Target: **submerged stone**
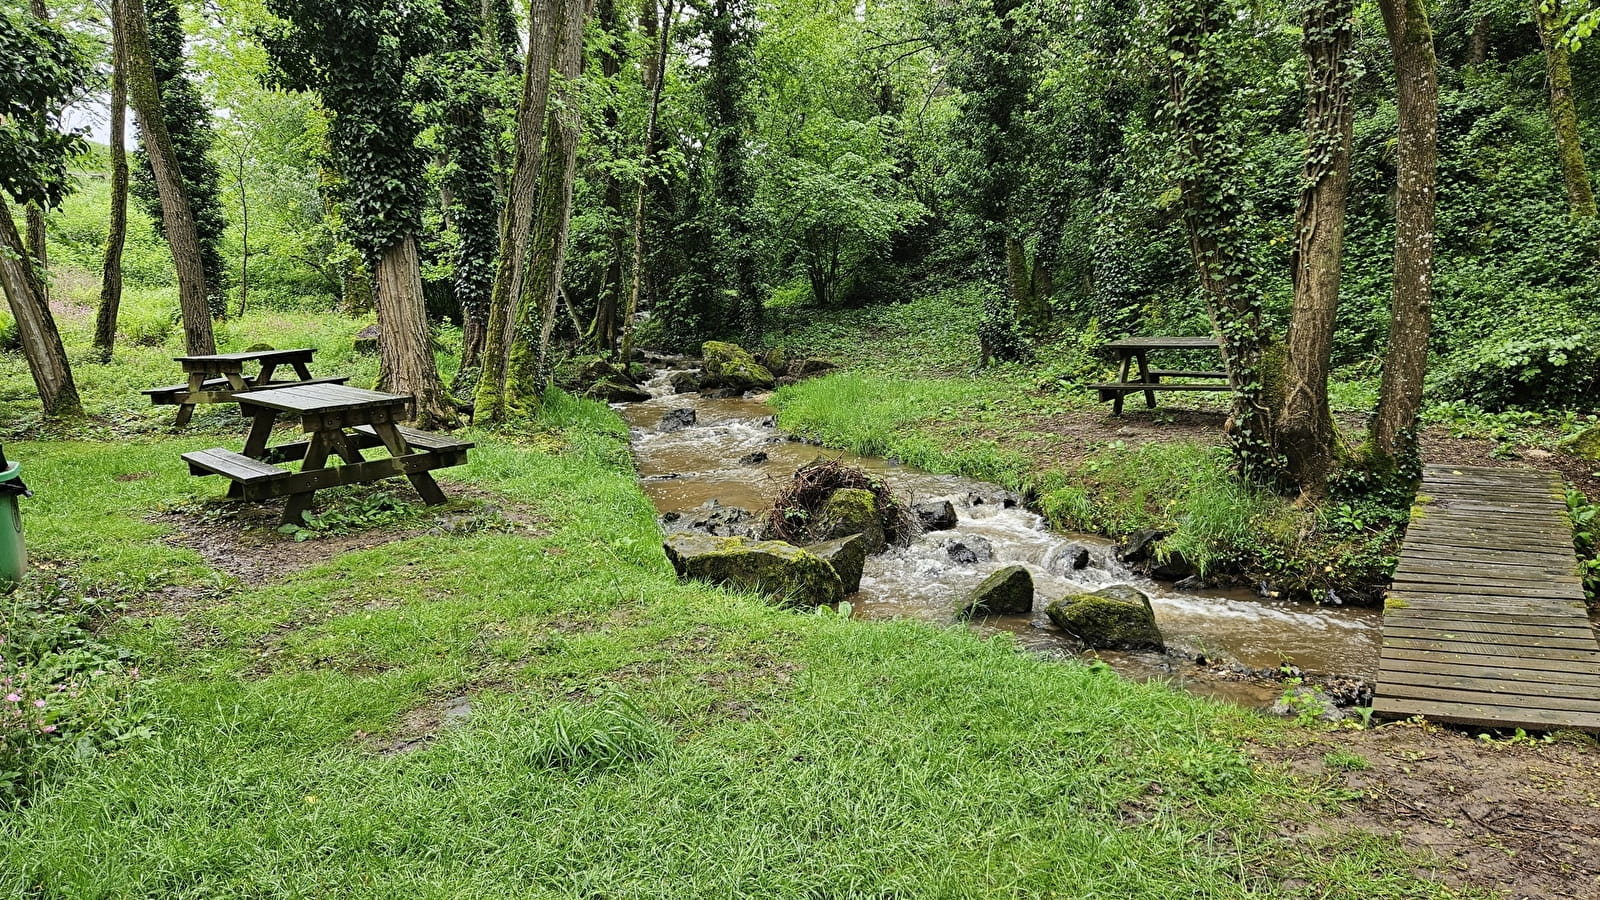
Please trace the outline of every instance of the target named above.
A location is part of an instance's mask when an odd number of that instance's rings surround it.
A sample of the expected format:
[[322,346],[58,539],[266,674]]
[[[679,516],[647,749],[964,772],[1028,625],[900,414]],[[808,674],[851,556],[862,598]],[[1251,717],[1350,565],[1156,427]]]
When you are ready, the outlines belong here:
[[700,389],[700,377],[692,372],[684,371],[675,373],[670,377],[669,383],[676,394],[696,392]]
[[1010,565],[1002,568],[991,574],[971,592],[961,606],[959,614],[964,617],[976,615],[1020,615],[1032,612],[1035,592],[1032,576],[1028,569],[1020,565]]
[[947,556],[953,561],[962,565],[971,565],[992,559],[994,554],[992,544],[981,536],[969,535],[960,537],[949,542],[945,547]]
[[957,514],[953,504],[948,500],[918,502],[912,508],[923,531],[941,531],[955,528],[958,520]]
[[1090,593],[1070,595],[1051,603],[1045,611],[1053,624],[1077,638],[1093,649],[1124,650],[1164,650],[1164,640],[1157,626],[1149,598],[1142,592],[1128,585],[1115,585]]
[[840,579],[845,593],[852,594],[859,591],[867,553],[865,538],[860,533],[809,546],[803,548],[831,565]]
[[845,594],[841,580],[832,565],[815,555],[793,545],[777,541],[756,541],[738,537],[720,537],[692,532],[669,534],[664,543],[665,552],[680,578],[698,580],[760,594],[787,604],[813,606],[840,602]]
[[663,414],[658,426],[659,432],[668,433],[678,431],[692,426],[697,423],[697,414],[694,408],[676,408]]

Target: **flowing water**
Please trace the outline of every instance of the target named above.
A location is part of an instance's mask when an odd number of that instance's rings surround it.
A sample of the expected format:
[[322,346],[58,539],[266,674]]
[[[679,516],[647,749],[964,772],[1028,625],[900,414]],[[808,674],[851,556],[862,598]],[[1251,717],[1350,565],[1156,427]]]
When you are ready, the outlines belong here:
[[[964,478],[931,474],[890,461],[827,450],[785,439],[773,426],[772,411],[760,398],[715,399],[671,392],[671,370],[658,373],[645,387],[653,399],[617,407],[632,427],[632,444],[644,490],[661,514],[688,513],[709,502],[760,512],[798,467],[822,454],[883,475],[898,495],[914,501],[950,499],[960,517],[955,531],[928,532],[911,544],[868,559],[859,593],[849,598],[856,615],[869,618],[908,617],[943,624],[955,622],[953,609],[971,588],[1000,566],[1023,563],[1031,571],[1038,597],[1035,615],[986,619],[973,627],[1011,632],[1025,648],[1045,652],[1071,652],[1072,645],[1042,614],[1047,603],[1066,594],[1093,590],[1112,584],[1132,584],[1150,596],[1160,628],[1170,646],[1234,660],[1254,669],[1290,662],[1308,672],[1370,680],[1376,673],[1381,613],[1377,610],[1260,599],[1246,590],[1181,591],[1136,575],[1116,559],[1113,545],[1101,537],[1056,533],[1001,487]],[[1280,689],[1166,653],[1095,653],[1128,677],[1175,679],[1194,692],[1254,705],[1270,702]],[[979,543],[981,537],[993,548],[992,557],[969,565],[956,562],[946,548],[950,542]],[[696,424],[674,429],[662,416],[680,408],[695,410]],[[1072,571],[1069,552],[1086,547],[1092,560],[1087,568]]]

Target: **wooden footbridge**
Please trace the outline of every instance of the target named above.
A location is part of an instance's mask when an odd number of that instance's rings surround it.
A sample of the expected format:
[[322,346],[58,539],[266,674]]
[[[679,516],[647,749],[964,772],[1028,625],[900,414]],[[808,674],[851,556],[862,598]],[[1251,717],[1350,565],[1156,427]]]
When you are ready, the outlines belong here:
[[1385,607],[1381,662],[1373,708],[1382,717],[1424,716],[1432,720],[1477,726],[1547,730],[1562,728],[1600,731],[1600,644],[1590,623],[1572,544],[1573,535],[1559,481],[1551,474],[1527,470],[1428,466]]

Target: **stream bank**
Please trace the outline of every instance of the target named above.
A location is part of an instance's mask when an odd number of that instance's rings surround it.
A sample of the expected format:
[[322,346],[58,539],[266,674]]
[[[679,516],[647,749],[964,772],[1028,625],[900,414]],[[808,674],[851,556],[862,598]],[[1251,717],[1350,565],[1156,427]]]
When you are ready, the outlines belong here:
[[[1039,599],[1030,615],[988,617],[971,625],[982,632],[1009,634],[1028,651],[1056,657],[1078,656],[1102,660],[1128,678],[1172,680],[1190,692],[1251,706],[1271,705],[1283,693],[1282,672],[1332,686],[1329,693],[1342,704],[1359,703],[1377,667],[1381,612],[1370,608],[1320,605],[1259,597],[1251,590],[1180,590],[1140,575],[1119,559],[1114,543],[1096,535],[1055,533],[1014,494],[997,485],[961,477],[929,473],[890,460],[827,450],[782,435],[764,395],[719,397],[677,391],[686,384],[681,367],[658,369],[642,388],[649,400],[616,404],[629,429],[641,484],[667,528],[731,533],[760,510],[800,466],[824,455],[882,476],[897,494],[911,502],[949,500],[958,512],[955,530],[930,532],[868,559],[859,592],[849,598],[853,615],[868,619],[911,618],[939,625],[954,624],[956,606],[976,584],[1005,565],[1024,565],[1033,577]],[[1087,651],[1048,622],[1043,610],[1051,600],[1114,585],[1131,585],[1148,594],[1169,649],[1167,653]],[[1087,550],[1089,565],[1075,570],[1072,563]]]

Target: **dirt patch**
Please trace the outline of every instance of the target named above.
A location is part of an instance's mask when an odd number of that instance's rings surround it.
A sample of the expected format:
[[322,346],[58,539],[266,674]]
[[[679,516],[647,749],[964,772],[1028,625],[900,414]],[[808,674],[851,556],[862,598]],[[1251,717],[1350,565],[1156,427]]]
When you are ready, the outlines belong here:
[[294,572],[328,561],[346,552],[368,549],[425,534],[462,534],[484,531],[512,532],[531,536],[542,533],[542,518],[527,508],[508,504],[500,496],[454,483],[448,487],[454,503],[437,511],[420,510],[421,515],[400,525],[356,528],[347,532],[319,533],[305,541],[279,531],[282,502],[256,503],[229,500],[204,503],[156,514],[148,520],[174,529],[165,539],[168,544],[196,551],[212,567],[251,585],[272,582]]
[[1366,731],[1290,732],[1284,745],[1252,747],[1257,759],[1284,767],[1299,776],[1328,780],[1349,790],[1352,798],[1336,814],[1294,826],[1296,835],[1309,838],[1359,830],[1395,837],[1409,850],[1426,853],[1441,861],[1437,876],[1451,886],[1505,891],[1511,897],[1535,900],[1600,897],[1600,750],[1591,740],[1578,738],[1547,743],[1528,739],[1485,741],[1469,733],[1410,723],[1398,723]]
[[1600,497],[1600,464],[1565,453],[1526,448],[1516,449],[1513,456],[1506,456],[1501,444],[1491,440],[1456,438],[1443,428],[1431,428],[1422,434],[1423,457],[1426,462],[1443,465],[1468,465],[1494,468],[1531,469],[1556,472],[1591,498]]
[[359,731],[353,736],[372,752],[385,756],[395,756],[423,748],[433,741],[444,730],[464,724],[472,714],[472,703],[469,695],[462,694],[432,701],[405,713],[393,733],[378,737]]

